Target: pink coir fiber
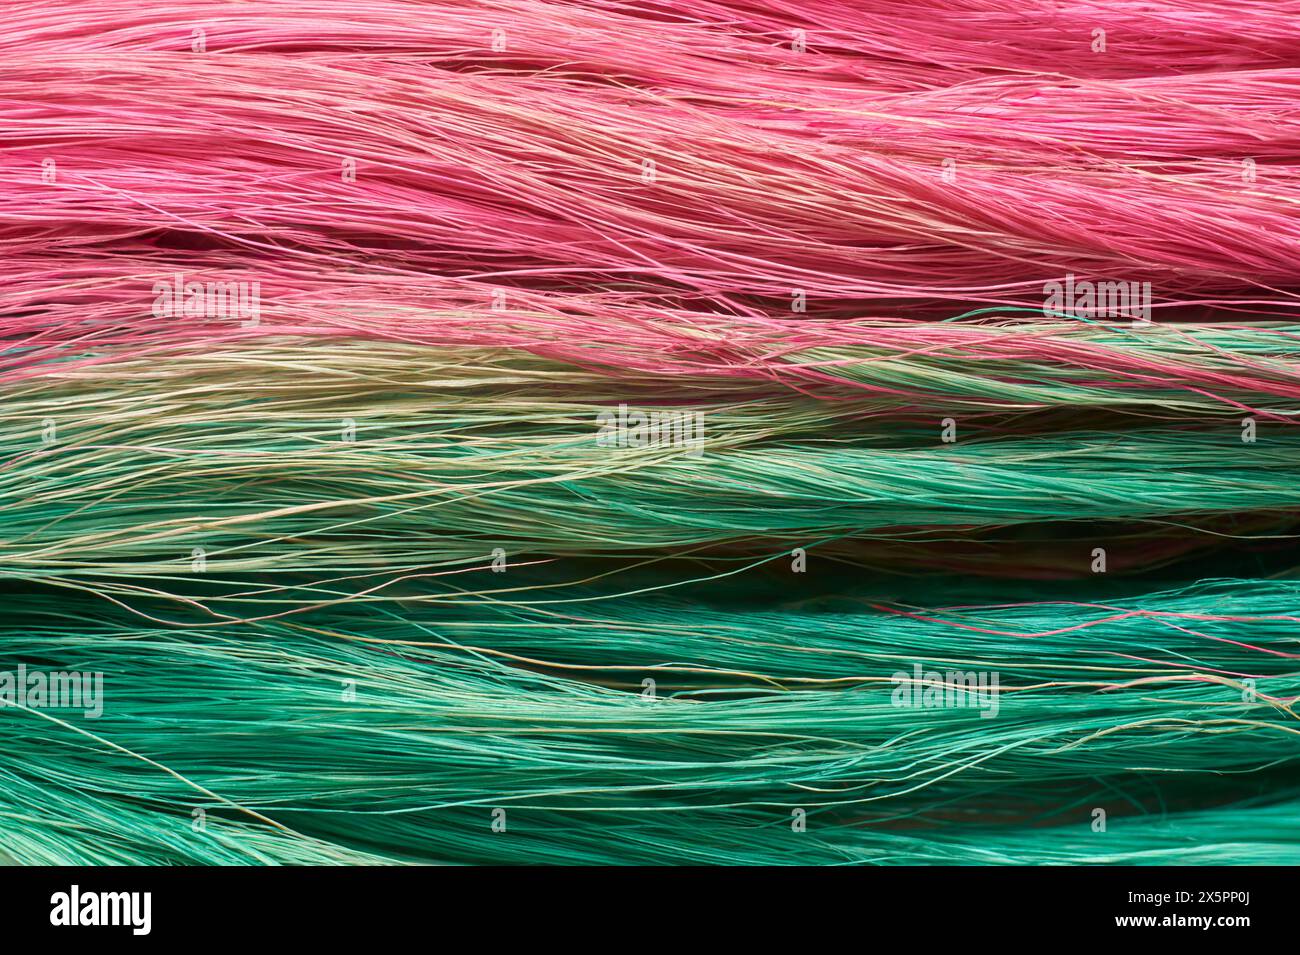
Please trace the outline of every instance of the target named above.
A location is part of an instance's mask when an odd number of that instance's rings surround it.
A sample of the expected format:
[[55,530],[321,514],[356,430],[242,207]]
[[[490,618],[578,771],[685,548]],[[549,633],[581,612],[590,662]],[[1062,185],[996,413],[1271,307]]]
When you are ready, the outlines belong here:
[[[451,339],[472,335],[444,313],[504,294],[508,309],[525,304],[574,323],[564,334],[606,329],[605,339],[676,355],[674,323],[700,329],[723,323],[745,342],[771,332],[779,350],[799,322],[939,321],[982,307],[1042,308],[1044,283],[1066,276],[1149,284],[1157,321],[1292,321],[1300,263],[1300,4],[1163,0],[1152,2],[588,2],[363,2],[58,0],[7,4],[0,12],[0,246],[6,266],[0,309],[6,337],[44,343],[109,333],[75,325],[79,319],[107,322],[140,347],[188,334],[150,319],[151,282],[175,271],[259,280],[276,318],[242,334],[366,324],[368,334]],[[940,332],[898,328],[924,349]]]

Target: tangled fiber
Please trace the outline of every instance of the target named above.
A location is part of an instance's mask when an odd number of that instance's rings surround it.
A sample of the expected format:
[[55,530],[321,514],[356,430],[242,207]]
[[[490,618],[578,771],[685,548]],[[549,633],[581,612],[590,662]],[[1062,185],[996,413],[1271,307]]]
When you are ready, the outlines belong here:
[[[549,590],[536,604],[454,594],[436,609],[369,607],[253,626],[152,628],[86,598],[74,603],[14,599],[13,611],[28,636],[11,638],[21,657],[104,674],[104,713],[77,725],[35,709],[7,720],[2,777],[22,808],[21,787],[35,785],[74,803],[81,792],[107,817],[119,801],[133,809],[92,852],[68,843],[59,821],[42,821],[31,851],[61,860],[130,859],[133,824],[170,833],[151,851],[170,861],[218,861],[236,853],[278,861],[348,861],[372,852],[388,859],[526,862],[535,850],[558,861],[587,861],[604,830],[630,825],[628,861],[664,861],[639,840],[676,838],[671,847],[710,861],[800,862],[805,847],[786,827],[793,810],[807,811],[812,857],[872,862],[906,850],[918,821],[932,824],[946,861],[958,859],[972,825],[990,839],[979,859],[1092,861],[1092,856],[1131,853],[1149,827],[1162,834],[1150,846],[1184,862],[1149,803],[1180,798],[1163,779],[1227,778],[1227,792],[1273,821],[1253,853],[1266,857],[1300,837],[1256,791],[1258,777],[1295,757],[1295,583],[1237,582],[1206,585],[1103,605],[1078,602],[947,609],[942,619],[868,601],[858,610],[728,610],[700,603]],[[993,669],[1004,679],[985,708],[898,704],[916,672]],[[1119,846],[1070,839],[1062,820],[1101,788],[1128,811],[1111,825],[1127,834]],[[1042,848],[1027,840],[1026,826],[1045,830]],[[504,811],[505,833],[492,832],[493,811]],[[6,827],[32,826],[26,807]],[[715,845],[712,831],[738,828]],[[212,818],[195,830],[195,809]],[[19,754],[41,752],[34,768]]]
[[1300,3],[1191,0],[1114,3],[987,0],[347,0],[17,2],[0,9],[0,632],[0,859],[37,864],[1238,864],[1292,862],[1300,852],[1300,549]]

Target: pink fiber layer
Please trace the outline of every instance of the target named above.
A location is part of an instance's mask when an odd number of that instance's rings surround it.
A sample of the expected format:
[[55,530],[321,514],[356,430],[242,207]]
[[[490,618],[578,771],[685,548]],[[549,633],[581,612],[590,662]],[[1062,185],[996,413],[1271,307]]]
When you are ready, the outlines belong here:
[[[860,341],[901,353],[951,344],[972,356],[1023,348],[1113,375],[1174,374],[1030,332],[1017,339],[953,325],[907,327],[985,306],[1042,307],[1044,282],[1067,276],[1150,283],[1157,320],[1292,319],[1300,261],[1300,4],[1161,0],[1153,3],[947,2],[462,2],[167,2],[143,8],[132,0],[8,4],[0,13],[0,245],[7,271],[0,293],[0,330],[23,347],[0,357],[3,375],[30,375],[52,351],[88,342],[140,350],[177,346],[198,333],[151,317],[151,283],[176,272],[261,282],[263,325],[216,335],[352,333],[431,342],[516,344],[641,371],[796,379],[801,388],[825,383],[821,371],[770,355]],[[1188,387],[1294,396],[1287,374],[1243,372],[1232,380],[1191,376]],[[509,312],[470,320],[448,312],[483,309],[501,292]]]

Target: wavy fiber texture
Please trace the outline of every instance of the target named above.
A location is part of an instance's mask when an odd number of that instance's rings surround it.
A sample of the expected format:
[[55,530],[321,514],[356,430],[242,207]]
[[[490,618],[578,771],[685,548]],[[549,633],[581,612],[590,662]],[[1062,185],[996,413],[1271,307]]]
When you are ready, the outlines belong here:
[[[886,855],[911,820],[929,820],[944,853],[957,854],[970,826],[1044,827],[1044,845],[1018,861],[1043,861],[1054,852],[1120,852],[1120,846],[1052,850],[1070,839],[1060,817],[1102,785],[1140,808],[1162,776],[1207,773],[1250,778],[1288,760],[1295,751],[1295,584],[1239,583],[1148,596],[1104,606],[1079,603],[949,610],[933,619],[891,605],[836,612],[730,611],[644,600],[550,591],[535,608],[497,599],[456,601],[437,612],[368,611],[246,627],[149,629],[85,601],[61,607],[15,602],[31,636],[12,641],[22,655],[105,674],[111,706],[98,720],[70,726],[39,711],[21,712],[7,723],[5,774],[63,793],[72,783],[99,800],[124,800],[174,832],[165,853],[201,862],[235,847],[290,862],[335,839],[340,860],[368,848],[396,858],[472,861],[482,836],[492,839],[490,809],[504,807],[514,823],[492,858],[526,863],[538,838],[581,862],[584,842],[566,850],[563,833],[629,824],[632,840],[680,826],[681,847],[708,861],[801,860],[801,843],[779,823],[794,807],[808,811],[818,854],[868,862]],[[915,664],[926,670],[999,669],[1004,678],[993,720],[976,708],[900,708],[894,699]],[[759,841],[746,852],[711,841],[712,821],[728,817]],[[1266,853],[1300,835],[1284,826],[1251,850]],[[274,826],[266,842],[245,843],[249,820]],[[207,830],[189,831],[194,808],[214,815]],[[630,691],[648,677],[660,682],[655,699]],[[987,854],[1014,853],[1023,830],[1004,847],[993,837]],[[40,765],[24,769],[17,753],[41,751]],[[630,845],[626,861],[658,861]],[[1007,641],[1034,641],[1031,658]],[[968,634],[954,658],[956,627]]]
[[[346,0],[19,2],[0,8],[0,719],[0,860],[29,864],[1268,864],[1300,858],[1300,583],[1300,311],[1300,3],[1190,0],[1112,3],[987,0]],[[63,673],[102,681],[72,705]]]

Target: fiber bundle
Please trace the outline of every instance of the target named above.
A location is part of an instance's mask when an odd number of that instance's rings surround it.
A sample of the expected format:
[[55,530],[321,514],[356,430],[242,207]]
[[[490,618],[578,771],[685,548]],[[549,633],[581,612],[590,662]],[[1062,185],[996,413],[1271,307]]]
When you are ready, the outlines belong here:
[[0,857],[28,864],[1243,864],[1293,862],[1300,851],[1300,550],[1300,118],[1300,3],[755,0],[359,0],[347,2],[9,3],[0,13],[0,583]]

